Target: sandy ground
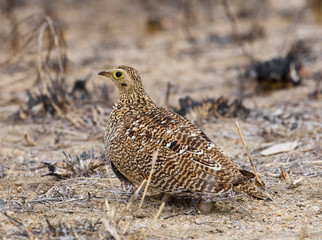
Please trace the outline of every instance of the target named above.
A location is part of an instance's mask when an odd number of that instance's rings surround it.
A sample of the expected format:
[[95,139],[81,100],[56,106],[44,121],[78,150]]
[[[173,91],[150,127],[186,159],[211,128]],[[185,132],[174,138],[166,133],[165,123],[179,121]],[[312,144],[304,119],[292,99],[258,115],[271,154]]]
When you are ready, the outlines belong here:
[[[231,5],[232,12],[237,16],[239,33],[245,33],[256,23],[264,30],[265,36],[242,44],[253,57],[261,61],[284,55],[296,40],[303,40],[310,50],[310,54],[301,60],[307,72],[301,86],[262,93],[256,93],[252,80],[238,78],[250,62],[232,38],[230,24],[219,1],[128,1],[75,1],[32,1],[17,1],[18,6],[10,11],[3,10],[0,16],[0,94],[0,239],[232,239],[321,239],[322,233],[321,139],[322,135],[322,107],[321,98],[311,97],[311,93],[320,88],[322,59],[322,24],[316,21],[313,9],[306,6],[306,1],[290,1],[288,5],[274,1],[264,1],[261,6],[257,1],[238,1]],[[213,121],[202,121],[199,125],[233,160],[243,167],[251,169],[234,122],[238,121],[259,173],[266,183],[266,188],[275,201],[268,202],[255,200],[247,196],[238,196],[233,199],[218,200],[209,214],[202,214],[195,209],[196,198],[172,196],[155,225],[150,228],[151,223],[160,205],[160,198],[146,198],[142,208],[138,208],[139,200],[133,201],[129,209],[125,209],[133,193],[112,174],[111,179],[109,170],[102,166],[87,176],[77,175],[61,180],[46,175],[49,171],[43,162],[64,162],[64,152],[74,158],[94,149],[98,156],[104,151],[103,140],[105,124],[111,107],[117,96],[117,91],[111,83],[97,76],[97,72],[121,64],[135,66],[141,73],[145,88],[153,100],[162,106],[179,109],[179,99],[188,96],[196,100],[224,97],[230,100],[244,96],[243,102],[251,111],[247,119],[220,117]],[[40,23],[47,12],[58,28],[62,29],[65,38],[68,62],[65,78],[67,92],[71,92],[75,80],[89,78],[86,85],[91,96],[89,99],[69,98],[70,103],[65,110],[70,120],[65,115],[42,113],[41,108],[34,109],[23,115],[16,114],[27,108],[28,97],[26,90],[39,92],[38,72]],[[297,142],[297,147],[293,150],[267,156],[260,155],[262,150],[272,145],[286,142]],[[282,166],[298,184],[294,189],[279,177]],[[12,26],[18,22],[17,39],[12,37]],[[171,86],[168,104],[165,97],[168,82]],[[104,100],[102,91],[107,86],[108,98]],[[84,124],[77,127],[75,123],[77,119]],[[29,43],[23,47],[29,36],[33,36]]]

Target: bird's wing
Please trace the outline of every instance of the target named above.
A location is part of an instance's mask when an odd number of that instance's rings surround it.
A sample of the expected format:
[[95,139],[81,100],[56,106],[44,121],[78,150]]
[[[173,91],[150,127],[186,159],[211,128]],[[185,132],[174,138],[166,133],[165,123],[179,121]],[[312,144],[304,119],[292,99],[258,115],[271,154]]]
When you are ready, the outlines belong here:
[[[133,142],[128,146],[134,146],[131,151],[133,151],[133,160],[137,159],[136,155],[140,154],[140,159],[151,159],[153,153],[158,150],[158,159],[162,160],[156,163],[156,169],[161,169],[160,171],[156,171],[155,176],[158,181],[167,183],[166,191],[179,190],[188,190],[194,192],[198,192],[219,193],[223,191],[227,191],[233,187],[249,179],[240,172],[239,166],[232,161],[196,126],[186,119],[179,115],[168,110],[160,108],[155,108],[130,114],[128,121],[125,116],[123,122],[122,137],[126,141]],[[143,171],[146,177],[149,173],[148,168],[144,167]],[[140,166],[141,162],[136,162]],[[182,180],[186,177],[186,181]]]
[[136,141],[144,139],[141,144],[143,144],[148,141],[154,141],[171,150],[179,155],[189,155],[189,159],[193,159],[197,163],[205,166],[214,170],[218,170],[224,167],[230,169],[230,168],[239,169],[238,165],[231,161],[227,157],[198,127],[180,115],[166,109],[161,108],[157,108],[152,111],[144,111],[137,113],[129,124],[125,126],[128,137],[136,140]]

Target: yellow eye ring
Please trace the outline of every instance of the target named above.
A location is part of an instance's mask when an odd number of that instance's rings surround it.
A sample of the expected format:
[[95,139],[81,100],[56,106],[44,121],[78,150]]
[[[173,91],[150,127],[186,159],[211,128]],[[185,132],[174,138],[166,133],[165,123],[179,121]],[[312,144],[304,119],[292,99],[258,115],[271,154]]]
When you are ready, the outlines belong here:
[[113,74],[114,78],[116,79],[120,79],[124,77],[124,76],[123,72],[117,71],[116,70]]

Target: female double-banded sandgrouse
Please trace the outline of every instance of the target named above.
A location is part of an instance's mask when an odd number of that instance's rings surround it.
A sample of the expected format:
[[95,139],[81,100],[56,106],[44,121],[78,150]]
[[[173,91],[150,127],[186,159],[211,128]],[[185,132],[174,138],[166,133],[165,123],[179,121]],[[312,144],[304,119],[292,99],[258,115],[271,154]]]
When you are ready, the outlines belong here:
[[99,72],[99,74],[112,80],[119,89],[120,95],[114,106],[109,118],[104,141],[106,156],[117,176],[137,185],[148,178],[154,161],[153,172],[149,187],[164,193],[175,193],[186,192],[210,194],[219,194],[231,190],[239,192],[243,192],[260,199],[267,199],[266,195],[259,191],[250,180],[254,175],[242,169],[225,155],[197,126],[181,116],[169,110],[156,106],[144,90],[139,72],[134,68],[122,65],[113,69]]

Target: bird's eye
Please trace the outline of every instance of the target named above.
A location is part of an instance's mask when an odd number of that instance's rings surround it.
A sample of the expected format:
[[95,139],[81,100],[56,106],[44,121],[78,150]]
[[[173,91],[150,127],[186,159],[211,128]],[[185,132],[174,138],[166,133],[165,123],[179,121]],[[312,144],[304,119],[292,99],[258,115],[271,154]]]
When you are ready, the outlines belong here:
[[115,79],[119,79],[123,77],[123,73],[119,71],[115,71],[113,74]]

